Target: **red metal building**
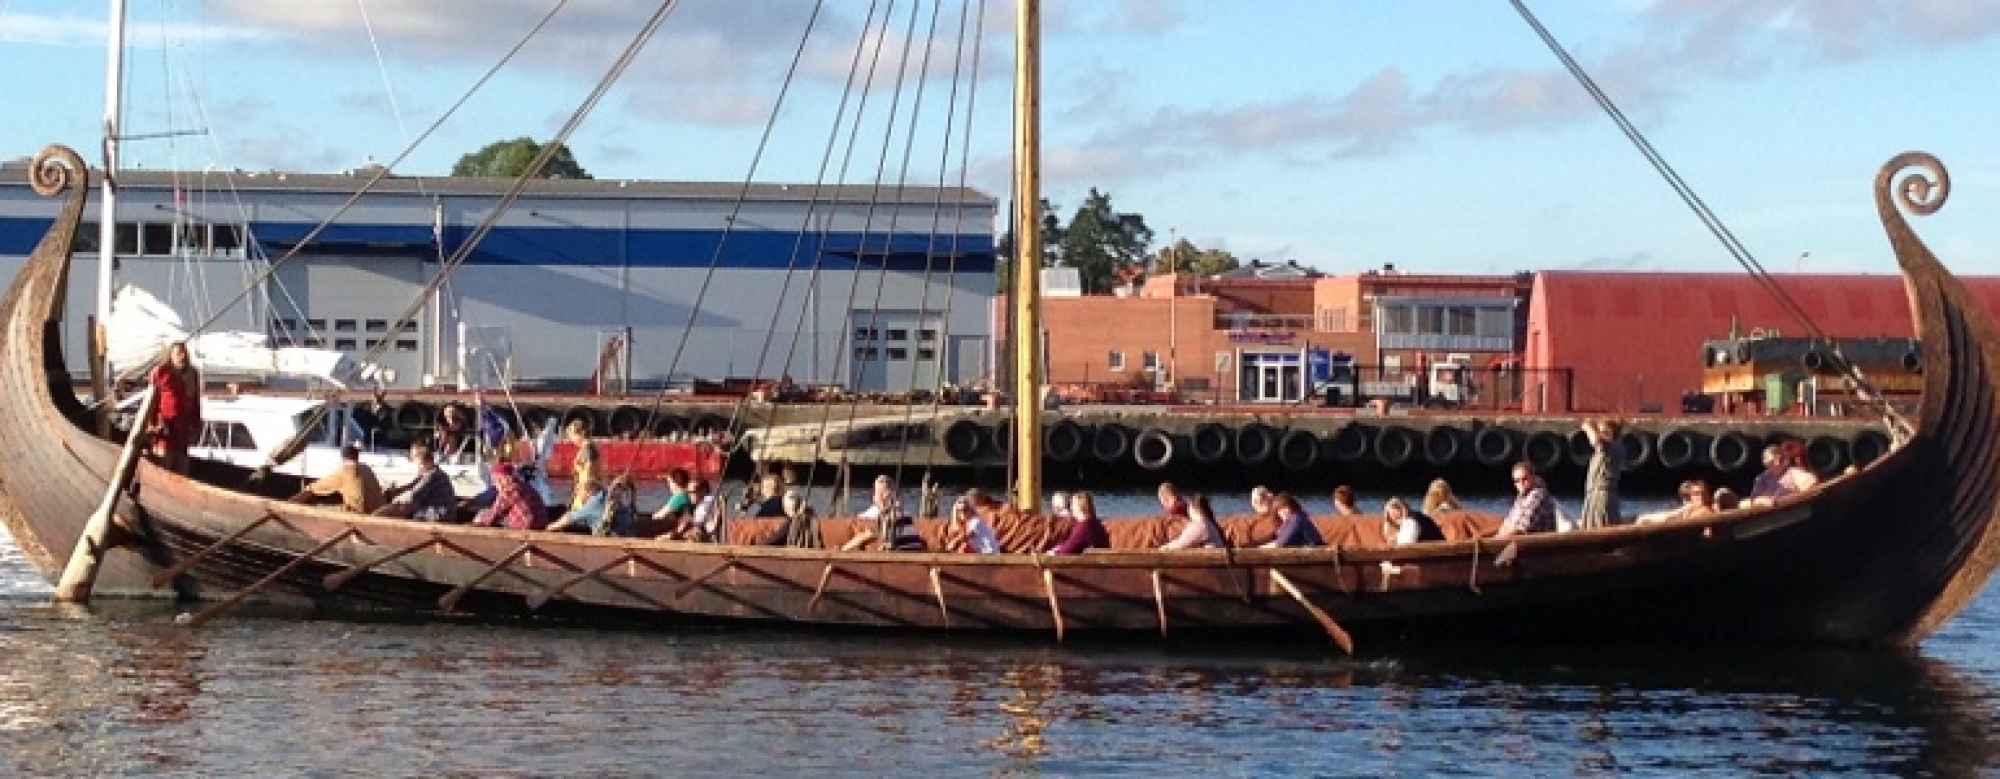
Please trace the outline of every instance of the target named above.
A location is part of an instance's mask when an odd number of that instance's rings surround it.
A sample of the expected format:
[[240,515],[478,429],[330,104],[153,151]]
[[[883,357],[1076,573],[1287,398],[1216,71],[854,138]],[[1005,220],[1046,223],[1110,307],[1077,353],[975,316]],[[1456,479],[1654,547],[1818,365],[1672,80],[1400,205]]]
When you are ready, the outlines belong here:
[[[1530,369],[1573,368],[1573,385],[1567,389],[1574,410],[1620,412],[1678,411],[1682,395],[1700,387],[1703,368],[1701,349],[1704,340],[1729,336],[1732,327],[1745,334],[1808,336],[1807,328],[1787,314],[1772,295],[1746,274],[1649,273],[1549,271],[1536,274],[1530,300],[1524,366]],[[1779,285],[1830,338],[1909,337],[1913,333],[1901,276],[1782,274],[1775,277]],[[1964,281],[1991,310],[2000,311],[2000,277],[1965,277]],[[1552,400],[1562,393],[1526,393],[1524,411],[1564,411]]]

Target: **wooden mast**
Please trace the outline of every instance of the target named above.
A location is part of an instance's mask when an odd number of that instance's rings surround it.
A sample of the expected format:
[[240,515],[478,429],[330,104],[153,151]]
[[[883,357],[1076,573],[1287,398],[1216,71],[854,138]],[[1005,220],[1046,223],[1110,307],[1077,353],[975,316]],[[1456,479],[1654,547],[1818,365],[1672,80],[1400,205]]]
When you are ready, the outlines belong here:
[[1031,511],[1039,507],[1041,480],[1040,396],[1042,365],[1039,268],[1042,252],[1039,170],[1039,0],[1017,0],[1015,111],[1014,115],[1015,193],[1013,278],[1014,366],[1012,448],[1016,478],[1013,504],[1018,510]]
[[109,5],[105,104],[103,126],[103,165],[101,202],[98,218],[99,242],[98,275],[95,287],[95,312],[92,322],[89,355],[93,397],[97,405],[97,426],[99,435],[109,435],[110,410],[116,405],[105,400],[111,397],[113,383],[107,357],[107,328],[112,306],[113,279],[117,247],[116,236],[116,217],[118,153],[122,130],[122,92],[124,85],[124,60],[126,0],[111,0]]

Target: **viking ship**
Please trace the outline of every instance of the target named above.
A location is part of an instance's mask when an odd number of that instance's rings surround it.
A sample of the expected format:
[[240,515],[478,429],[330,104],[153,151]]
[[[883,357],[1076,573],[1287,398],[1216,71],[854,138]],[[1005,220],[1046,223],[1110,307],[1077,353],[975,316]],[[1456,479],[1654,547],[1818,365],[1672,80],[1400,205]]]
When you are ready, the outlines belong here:
[[[1255,630],[1322,632],[1350,652],[1357,641],[1451,635],[1479,640],[1652,638],[1876,645],[1914,645],[1969,604],[2000,562],[2000,338],[1988,313],[1935,258],[1906,221],[1942,207],[1950,182],[1938,160],[1917,152],[1892,158],[1876,177],[1874,197],[1907,287],[1922,358],[1923,393],[1913,415],[1890,414],[1895,446],[1866,466],[1774,503],[1668,522],[1496,539],[1458,526],[1447,540],[1395,546],[1364,522],[1318,519],[1329,546],[1303,549],[1242,548],[1267,528],[1237,517],[1224,530],[1239,546],[1189,551],[1158,551],[1166,520],[1116,522],[1113,548],[1057,557],[1042,552],[1063,526],[1033,513],[1038,485],[1035,338],[1021,338],[1015,416],[1016,508],[990,510],[1005,550],[999,554],[839,550],[858,522],[824,520],[818,546],[758,546],[769,522],[738,521],[722,543],[583,536],[378,518],[282,501],[297,486],[218,463],[200,463],[184,476],[139,457],[135,437],[104,429],[73,392],[59,337],[66,276],[87,193],[87,167],[72,151],[52,146],[30,168],[37,191],[69,198],[0,306],[0,516],[29,561],[70,601],[103,594],[167,590],[208,603],[189,620],[199,624],[247,600],[306,604],[322,613],[508,619],[543,617],[604,625],[733,622],[834,628],[1028,634],[1229,635]],[[1031,162],[1037,145],[1033,2],[1021,2],[1016,154]],[[1037,173],[1023,164],[1016,230],[1030,257],[1037,242]],[[1016,294],[1021,331],[1035,332],[1033,294]],[[1030,293],[1037,284],[1030,262],[1015,282]],[[921,530],[934,541],[943,530],[928,520]]]

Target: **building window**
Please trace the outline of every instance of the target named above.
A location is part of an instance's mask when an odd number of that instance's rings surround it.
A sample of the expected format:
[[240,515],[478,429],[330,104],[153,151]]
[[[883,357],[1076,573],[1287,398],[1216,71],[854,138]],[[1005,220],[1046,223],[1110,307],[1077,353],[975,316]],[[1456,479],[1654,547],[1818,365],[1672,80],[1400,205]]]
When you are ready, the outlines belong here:
[[210,225],[211,248],[215,251],[234,254],[241,251],[243,247],[243,233],[241,227],[234,225]]
[[1477,309],[1472,307],[1456,306],[1446,310],[1447,321],[1446,330],[1448,335],[1457,336],[1476,336],[1476,319]]
[[356,320],[341,319],[334,321],[334,330],[337,332],[354,332],[357,328],[357,324]]
[[1157,372],[1160,368],[1159,354],[1155,351],[1144,351],[1142,354],[1142,370],[1150,372]]
[[1444,335],[1444,317],[1445,309],[1441,307],[1418,307],[1416,311],[1416,333],[1420,335]]
[[418,351],[418,341],[415,339],[400,339],[396,341],[396,350],[400,352],[408,352],[413,353]]
[[869,327],[860,327],[855,329],[854,334],[854,341],[858,344],[870,343],[877,339],[877,332],[875,328]]
[[356,339],[346,338],[334,340],[334,349],[341,351],[352,351],[356,349],[358,345]]
[[917,350],[918,359],[924,361],[934,361],[937,357],[937,351],[933,348],[924,347]]
[[388,328],[388,324],[386,320],[371,320],[365,321],[365,328],[367,332],[374,333],[379,333],[386,332]]
[[1483,308],[1478,311],[1477,334],[1482,337],[1497,338],[1511,338],[1513,334],[1513,316],[1510,310],[1498,308]]
[[306,338],[302,343],[303,348],[317,349],[321,349],[325,348],[325,341],[320,338]]
[[1378,329],[1381,334],[1392,335],[1405,335],[1415,332],[1412,309],[1407,306],[1396,305],[1382,307],[1377,310]]
[[116,254],[125,255],[136,255],[140,253],[140,233],[138,225],[130,223],[119,223],[114,226],[114,250]]
[[1350,332],[1348,322],[1348,309],[1344,307],[1327,307],[1320,310],[1320,330],[1326,332]]
[[139,226],[140,242],[136,253],[147,255],[164,256],[172,256],[175,246],[174,234],[176,226],[172,223],[144,223]]
[[908,359],[908,349],[900,347],[891,347],[886,350],[888,360],[895,361],[904,361]]
[[910,332],[906,329],[899,329],[889,329],[887,332],[887,340],[894,342],[907,341]]
[[927,343],[936,341],[938,337],[938,330],[930,328],[926,328],[918,330],[918,337],[919,341]]
[[854,350],[855,360],[863,362],[878,360],[878,352],[876,348],[872,347],[859,347]]
[[1123,372],[1125,369],[1125,357],[1122,351],[1113,350],[1109,352],[1107,360],[1108,367],[1111,372]]
[[319,332],[326,330],[326,320],[322,319],[309,319],[307,322],[307,328],[312,331]]

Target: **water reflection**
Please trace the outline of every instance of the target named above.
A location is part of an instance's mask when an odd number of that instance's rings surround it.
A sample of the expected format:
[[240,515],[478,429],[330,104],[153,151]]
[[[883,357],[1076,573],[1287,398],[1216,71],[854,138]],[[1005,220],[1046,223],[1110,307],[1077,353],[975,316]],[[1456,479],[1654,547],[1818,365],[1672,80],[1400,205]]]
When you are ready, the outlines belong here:
[[[196,631],[172,624],[173,609],[101,610],[82,616],[19,602],[0,605],[0,770],[11,775],[295,774],[305,769],[362,774],[638,775],[764,772],[830,774],[1107,773],[1420,775],[1438,773],[1834,773],[1962,775],[2000,771],[2000,701],[1989,654],[1955,662],[1915,655],[1814,650],[1696,650],[1647,647],[1533,648],[1424,653],[1404,649],[1358,660],[1327,657],[1320,646],[1052,644],[952,636],[904,639],[707,630],[661,634],[474,626],[233,619]],[[1947,649],[1991,646],[1991,632],[1940,637]],[[1988,597],[1964,625],[1990,624],[1995,605]]]

